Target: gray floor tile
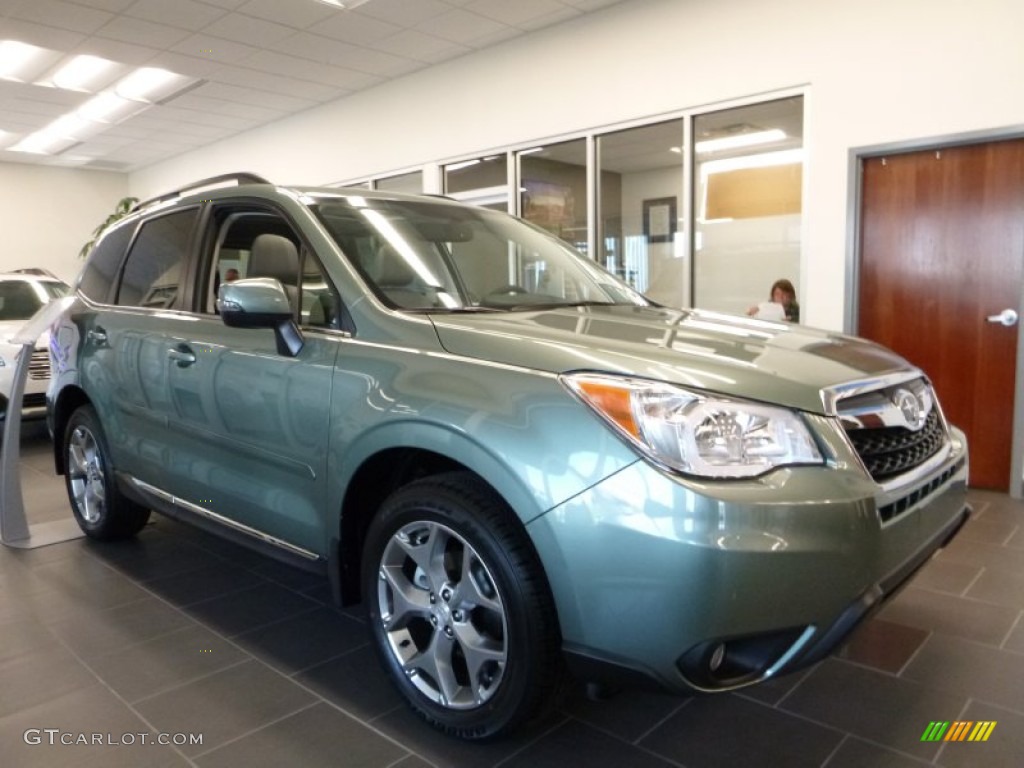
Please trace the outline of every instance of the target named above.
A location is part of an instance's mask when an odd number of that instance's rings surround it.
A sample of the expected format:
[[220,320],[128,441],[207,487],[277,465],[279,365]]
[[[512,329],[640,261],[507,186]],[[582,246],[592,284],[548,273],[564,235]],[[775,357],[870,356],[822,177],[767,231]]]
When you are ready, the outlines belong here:
[[298,593],[272,583],[264,583],[248,589],[192,604],[185,608],[188,614],[219,632],[231,636],[273,623],[322,607],[317,603],[302,596]]
[[147,598],[122,606],[105,610],[88,612],[50,624],[52,631],[79,656],[88,659],[106,655],[159,636],[193,625],[192,620],[181,612],[154,598]]
[[942,592],[960,595],[964,593],[984,570],[982,566],[949,561],[938,557],[933,557],[914,577],[912,582],[914,586],[936,592]]
[[546,734],[501,764],[505,768],[559,768],[572,765],[593,768],[620,768],[625,765],[631,768],[672,768],[672,763],[642,748],[619,739],[576,720],[570,720]]
[[926,630],[877,618],[868,621],[858,628],[836,655],[840,658],[887,672],[898,673],[920,648],[930,633]]
[[853,737],[847,737],[825,765],[829,768],[921,768],[930,764],[923,760]]
[[209,751],[272,723],[309,706],[316,701],[314,696],[294,683],[255,661],[248,661],[135,703],[135,708],[155,727],[165,732],[203,733],[203,744],[182,746],[182,751],[191,756]]
[[993,514],[991,513],[971,518],[963,527],[958,536],[968,540],[995,545],[1003,545],[1018,528],[1017,522],[1004,515]]
[[966,593],[967,597],[992,603],[1013,607],[1017,609],[1024,609],[1024,553],[1020,553],[1021,565],[1017,571],[1009,571],[997,568],[985,568]]
[[781,708],[921,759],[931,760],[939,750],[937,746],[920,742],[920,736],[929,722],[945,716],[954,717],[966,704],[967,696],[952,692],[937,690],[916,682],[840,661],[828,660],[816,668],[791,695],[780,704]]
[[404,702],[381,666],[372,648],[367,644],[356,650],[301,672],[295,679],[345,711],[369,721],[404,706]]
[[140,535],[133,539],[117,542],[90,543],[96,557],[125,575],[140,581],[166,577],[173,574],[183,573],[221,564],[223,559],[212,553],[179,538],[163,534],[153,526],[148,526]]
[[965,712],[956,719],[977,723],[981,721],[997,723],[985,742],[976,741],[952,742],[944,743],[938,758],[938,764],[947,768],[1019,768],[1024,762],[1024,715],[980,702],[971,702]]
[[410,755],[407,750],[358,721],[321,702],[261,728],[212,751],[198,756],[194,761],[202,768],[278,768],[282,766],[301,766],[308,768],[323,766],[342,766],[354,768],[386,768]]
[[944,561],[982,567],[992,567],[1011,572],[1019,572],[1021,568],[1021,553],[1018,549],[981,542],[965,538],[956,537],[950,544],[939,552],[936,557]]
[[1004,650],[1013,651],[1024,654],[1024,613],[1018,617],[1017,622],[1007,637],[1002,646]]
[[234,641],[250,653],[286,674],[293,674],[353,650],[367,643],[369,636],[366,626],[347,617],[332,608],[319,607],[312,611],[235,636]]
[[184,606],[234,593],[267,583],[264,578],[247,569],[225,562],[195,570],[151,579],[145,582],[146,588],[163,599],[178,606]]
[[100,686],[95,676],[69,653],[62,649],[43,654],[35,654],[9,661],[0,665],[0,718],[40,705],[73,691]]
[[27,617],[0,623],[0,669],[9,664],[23,660],[30,656],[42,654],[61,653],[62,649],[54,634],[43,624],[35,618]]
[[698,696],[639,742],[640,746],[690,768],[723,768],[741,765],[776,765],[791,768],[819,766],[844,738],[840,731],[742,697],[730,694]]
[[911,586],[902,592],[881,611],[879,617],[888,621],[930,631],[936,631],[996,646],[1002,642],[1013,625],[1018,612],[1017,608],[956,596],[930,592]]
[[109,686],[128,701],[134,701],[247,660],[250,656],[206,628],[195,626],[167,634],[104,656],[89,660],[90,668]]
[[568,715],[632,744],[686,704],[690,698],[678,695],[629,689],[618,691],[606,698],[594,700],[586,696],[586,686],[577,683],[568,687],[561,708]]
[[552,731],[557,726],[568,721],[561,713],[553,713],[524,727],[510,737],[490,743],[467,742],[452,739],[429,726],[407,707],[403,706],[372,722],[374,726],[438,768],[488,768],[498,765]]
[[[957,638],[932,635],[902,674],[907,680],[926,681],[928,685],[956,693],[962,697],[985,701],[1024,713],[1024,657],[1017,653],[993,648]],[[953,720],[959,710],[946,715],[937,712],[931,719]]]
[[140,765],[149,768],[172,768],[189,765],[187,759],[172,747],[159,744],[160,735],[126,705],[103,687],[93,687],[69,692],[34,707],[27,707],[0,719],[0,741],[3,745],[3,765],[8,768],[135,768]]

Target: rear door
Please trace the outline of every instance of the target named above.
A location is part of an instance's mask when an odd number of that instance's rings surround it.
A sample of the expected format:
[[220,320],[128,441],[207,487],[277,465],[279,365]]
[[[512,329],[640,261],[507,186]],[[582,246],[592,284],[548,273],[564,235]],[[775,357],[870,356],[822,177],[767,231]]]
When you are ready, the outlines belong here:
[[116,296],[110,297],[111,305],[103,306],[86,318],[82,330],[81,376],[84,386],[100,416],[115,465],[121,471],[152,485],[161,486],[167,449],[167,416],[169,400],[165,335],[168,324],[181,316],[179,298],[199,209],[189,208],[150,219],[142,223],[126,258]]

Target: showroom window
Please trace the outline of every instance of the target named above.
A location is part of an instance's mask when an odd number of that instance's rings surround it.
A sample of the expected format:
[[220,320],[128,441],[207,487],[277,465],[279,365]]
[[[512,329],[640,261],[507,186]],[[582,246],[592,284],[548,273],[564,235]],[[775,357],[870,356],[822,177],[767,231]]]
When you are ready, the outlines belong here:
[[508,174],[508,160],[506,152],[480,158],[457,162],[444,166],[443,171],[444,193],[461,201],[501,211],[508,211],[510,202]]
[[587,188],[587,155],[585,138],[530,148],[516,152],[519,168],[519,208],[521,216],[567,242],[583,253],[588,253]]
[[602,135],[597,138],[599,241],[599,259],[605,267],[658,303],[679,307],[689,305],[683,228],[679,225],[683,214],[683,119],[677,119]]
[[803,138],[803,97],[795,97],[694,116],[693,151],[694,179],[694,305],[702,308],[741,313],[753,304],[769,300],[768,292],[775,279],[787,278],[795,285],[799,299],[802,210]]
[[373,188],[386,191],[417,194],[422,193],[424,189],[423,182],[423,171],[411,172],[376,178],[373,183]]
[[[768,289],[778,278],[790,279],[800,295],[803,156],[803,96],[794,96],[707,112],[689,111],[667,120],[611,130],[450,163],[442,167],[443,193],[461,201],[518,214],[559,237],[597,261],[656,302],[673,307],[693,307],[739,313],[767,298]],[[403,175],[416,176],[423,187],[423,172]],[[377,188],[392,188],[379,178]]]

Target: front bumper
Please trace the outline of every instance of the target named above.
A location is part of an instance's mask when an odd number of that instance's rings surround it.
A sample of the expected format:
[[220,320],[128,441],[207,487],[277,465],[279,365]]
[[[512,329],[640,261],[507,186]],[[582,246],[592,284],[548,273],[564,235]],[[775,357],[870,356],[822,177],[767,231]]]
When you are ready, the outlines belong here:
[[898,515],[883,522],[880,513],[893,499],[856,467],[809,467],[780,470],[755,480],[724,483],[680,479],[639,460],[532,522],[528,528],[544,564],[556,600],[567,658],[588,680],[622,673],[649,678],[673,690],[728,690],[812,663],[830,652],[959,529],[966,517],[967,442],[956,432],[952,452],[942,464],[905,491],[908,501]]

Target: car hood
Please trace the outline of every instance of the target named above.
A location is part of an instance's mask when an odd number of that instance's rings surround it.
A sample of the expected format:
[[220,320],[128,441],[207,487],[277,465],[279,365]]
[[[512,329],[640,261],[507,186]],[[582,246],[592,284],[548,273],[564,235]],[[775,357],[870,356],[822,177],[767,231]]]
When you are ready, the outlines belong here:
[[579,307],[512,313],[467,313],[431,316],[442,346],[450,353],[492,362],[557,373],[576,371],[605,372],[673,382],[683,386],[823,413],[822,389],[887,373],[914,370],[905,360],[881,346],[862,339],[791,324],[702,311],[685,311],[651,307],[616,306],[612,307]]

